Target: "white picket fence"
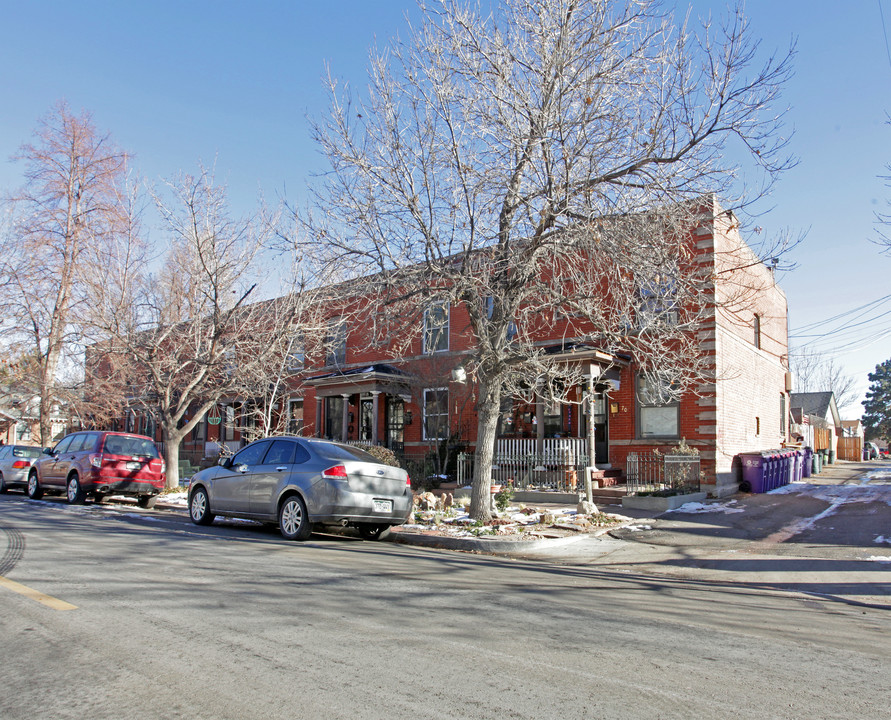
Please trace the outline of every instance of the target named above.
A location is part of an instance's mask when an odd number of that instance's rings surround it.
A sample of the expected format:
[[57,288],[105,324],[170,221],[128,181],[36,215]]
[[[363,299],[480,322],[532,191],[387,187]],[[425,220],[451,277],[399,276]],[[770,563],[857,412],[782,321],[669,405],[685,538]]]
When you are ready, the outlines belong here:
[[[537,453],[537,440],[530,438],[506,438],[497,440],[493,459],[492,482],[498,484],[512,483],[516,489],[535,488],[568,491],[577,490],[579,481],[583,481],[585,469],[588,465],[587,442],[586,438],[545,438],[541,453]],[[461,453],[458,458],[458,481],[460,485],[468,485],[472,483],[474,455],[469,453]]]

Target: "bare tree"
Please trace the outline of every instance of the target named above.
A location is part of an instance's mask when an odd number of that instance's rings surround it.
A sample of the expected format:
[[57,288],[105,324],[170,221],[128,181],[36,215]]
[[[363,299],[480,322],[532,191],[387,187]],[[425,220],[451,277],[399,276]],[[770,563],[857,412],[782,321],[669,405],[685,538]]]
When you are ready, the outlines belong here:
[[89,114],[74,115],[63,102],[38,124],[33,143],[23,145],[14,159],[24,163],[25,185],[9,200],[12,216],[8,241],[3,256],[3,281],[0,285],[6,318],[2,329],[13,356],[30,358],[19,366],[31,369],[27,377],[18,378],[39,397],[40,443],[51,442],[51,412],[60,399],[59,368],[79,339],[86,299],[82,280],[94,271],[92,254],[113,243],[126,221],[126,210],[121,203],[121,188],[125,185],[128,156],[97,130]]
[[[95,341],[88,364],[90,379],[97,389],[118,388],[106,396],[126,399],[128,405],[142,408],[158,421],[163,434],[168,486],[177,485],[180,443],[212,407],[225,398],[246,396],[246,379],[269,381],[269,368],[281,360],[284,343],[301,326],[304,296],[293,287],[274,300],[262,301],[258,283],[272,274],[264,255],[264,244],[273,230],[259,215],[238,219],[230,217],[224,188],[215,185],[211,174],[204,170],[196,176],[182,176],[167,186],[174,198],[172,203],[158,197],[157,203],[171,241],[159,271],[152,273],[153,263],[138,249],[139,239],[131,234],[112,258],[124,281],[106,286],[106,293],[96,293]],[[103,393],[92,392],[93,401],[101,404]]]
[[853,407],[859,396],[855,377],[844,372],[842,366],[832,357],[806,347],[790,350],[790,366],[794,376],[795,392],[818,392],[833,391],[837,405],[840,409]]
[[462,303],[468,308],[473,342],[466,369],[478,388],[479,422],[471,516],[481,520],[488,516],[491,465],[501,397],[533,382],[556,396],[560,386],[548,380],[565,373],[532,339],[544,330],[561,332],[567,340],[589,340],[605,351],[627,351],[672,394],[690,386],[704,371],[692,335],[707,298],[707,278],[690,253],[690,234],[711,206],[701,198],[714,192],[736,209],[747,199],[737,192],[741,169],[727,157],[728,145],[750,162],[764,188],[790,165],[780,133],[782,117],[771,109],[790,70],[791,53],[755,68],[756,50],[740,8],[718,29],[707,23],[698,34],[661,11],[659,2],[599,0],[504,0],[490,16],[454,0],[421,4],[422,24],[371,58],[369,90],[361,100],[330,79],[331,115],[315,127],[315,137],[333,169],[318,184],[308,225],[312,242],[322,243],[369,281],[363,291],[376,295],[379,305],[415,322],[432,302]]

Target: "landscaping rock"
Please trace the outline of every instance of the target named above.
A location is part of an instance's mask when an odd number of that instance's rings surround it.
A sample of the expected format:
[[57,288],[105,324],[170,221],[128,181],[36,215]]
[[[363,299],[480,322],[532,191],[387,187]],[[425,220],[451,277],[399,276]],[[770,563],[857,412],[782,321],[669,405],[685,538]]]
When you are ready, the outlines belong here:
[[597,505],[593,503],[586,500],[582,500],[578,503],[577,510],[578,515],[591,515],[597,513],[598,511]]

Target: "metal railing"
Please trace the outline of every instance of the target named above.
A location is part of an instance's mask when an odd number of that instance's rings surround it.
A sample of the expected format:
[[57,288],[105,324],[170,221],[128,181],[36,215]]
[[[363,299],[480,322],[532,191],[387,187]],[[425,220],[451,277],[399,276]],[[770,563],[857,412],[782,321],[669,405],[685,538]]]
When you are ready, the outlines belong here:
[[[535,453],[535,440],[498,440],[493,459],[492,482],[501,485],[511,483],[517,489],[533,489],[569,492],[577,491],[584,484],[585,470],[588,465],[588,456],[584,451],[583,439],[573,438],[564,440],[550,439],[545,441],[543,453]],[[473,453],[459,453],[457,463],[458,484],[462,486],[471,484],[473,479],[474,457]]]
[[696,455],[669,455],[656,452],[633,452],[628,454],[625,474],[629,494],[660,492],[679,494],[688,494],[700,491],[700,458]]

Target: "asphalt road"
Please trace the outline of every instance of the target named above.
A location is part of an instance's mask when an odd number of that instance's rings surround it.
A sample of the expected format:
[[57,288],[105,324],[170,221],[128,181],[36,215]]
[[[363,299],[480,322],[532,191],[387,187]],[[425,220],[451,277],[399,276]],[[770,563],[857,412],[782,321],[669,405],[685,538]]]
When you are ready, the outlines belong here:
[[[56,500],[34,502],[14,493],[0,498],[0,649],[4,671],[0,689],[0,716],[5,720],[44,718],[786,718],[886,718],[891,700],[891,614],[886,610],[764,588],[652,574],[631,562],[584,566],[480,556],[319,535],[302,544],[284,542],[274,529],[236,523],[197,529],[182,515],[122,508],[70,507]],[[624,558],[650,546],[623,542]]]

